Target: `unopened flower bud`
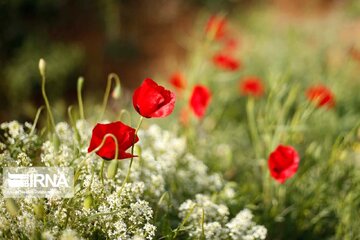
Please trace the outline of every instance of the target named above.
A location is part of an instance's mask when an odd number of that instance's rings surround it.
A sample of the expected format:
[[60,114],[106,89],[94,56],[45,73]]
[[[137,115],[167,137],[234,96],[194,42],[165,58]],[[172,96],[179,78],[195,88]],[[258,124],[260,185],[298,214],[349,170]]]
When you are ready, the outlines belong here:
[[85,199],[83,203],[83,204],[84,209],[88,209],[87,210],[91,208],[93,202],[93,198],[92,195],[88,195]]
[[112,160],[108,166],[107,171],[107,178],[109,179],[113,179],[115,176],[117,172],[118,167],[118,163],[117,160],[113,160],[113,162]]
[[118,99],[120,97],[121,93],[121,86],[118,84],[117,84],[112,92],[112,96],[114,99]]
[[43,204],[39,203],[39,204],[34,205],[34,209],[35,217],[38,219],[43,219],[45,212],[45,210]]
[[10,199],[6,199],[5,202],[6,208],[10,215],[14,217],[18,216],[19,208],[17,204],[14,199],[8,198]]
[[41,75],[44,76],[45,76],[46,64],[45,60],[41,58],[39,61],[39,70]]

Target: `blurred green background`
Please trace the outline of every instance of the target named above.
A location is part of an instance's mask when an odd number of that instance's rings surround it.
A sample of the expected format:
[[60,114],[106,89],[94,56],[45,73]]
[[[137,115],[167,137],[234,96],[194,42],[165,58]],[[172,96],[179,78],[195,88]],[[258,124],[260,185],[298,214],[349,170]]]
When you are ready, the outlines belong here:
[[358,17],[360,10],[360,1],[310,0],[275,0],[271,1],[259,0],[160,0],[156,1],[136,0],[107,0],[85,1],[55,0],[51,1],[41,0],[0,0],[0,7],[0,122],[15,119],[22,121],[33,119],[37,107],[42,104],[39,73],[37,65],[39,58],[43,57],[47,61],[48,94],[52,103],[61,107],[74,102],[76,98],[76,82],[79,75],[84,76],[86,81],[85,88],[88,97],[97,97],[104,92],[107,74],[114,72],[120,75],[123,85],[128,88],[134,88],[143,78],[161,74],[167,75],[185,58],[187,51],[182,42],[194,32],[194,21],[201,15],[222,12],[235,17],[242,15],[251,9],[274,8],[292,17],[306,18],[315,16],[320,17],[333,9],[346,8],[350,16]]

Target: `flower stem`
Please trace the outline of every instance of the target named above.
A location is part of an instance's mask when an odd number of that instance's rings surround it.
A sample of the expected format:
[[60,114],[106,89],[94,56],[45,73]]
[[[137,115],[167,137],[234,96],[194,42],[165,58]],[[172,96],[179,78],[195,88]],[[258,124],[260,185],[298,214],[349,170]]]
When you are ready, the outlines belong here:
[[115,89],[116,90],[120,91],[120,86],[121,86],[120,82],[120,78],[114,73],[112,73],[108,75],[107,84],[103,101],[101,112],[99,118],[99,120],[101,120],[105,112],[107,104],[110,94],[111,87],[112,81],[114,78],[116,84]]
[[77,95],[79,107],[80,118],[83,119],[85,119],[84,110],[83,105],[82,94],[81,94],[84,81],[84,78],[83,77],[79,77],[78,79],[77,86]]
[[68,116],[73,129],[74,129],[74,131],[76,138],[79,143],[81,142],[81,138],[78,130],[76,126],[76,124],[72,114],[72,110],[73,108],[74,107],[70,106],[68,108]]
[[[75,183],[78,178],[80,173],[81,168],[83,164],[88,158],[91,154],[100,150],[104,145],[107,138],[110,137],[114,140],[115,144],[115,156],[114,160],[117,160],[118,158],[118,150],[119,152],[118,145],[119,147],[117,139],[114,134],[109,133],[104,136],[100,145],[89,153],[88,152],[88,156],[86,157],[78,164],[79,166],[74,176],[74,181]],[[104,160],[103,160],[100,172],[100,177],[102,181],[102,183],[104,183],[103,176]]]
[[248,122],[250,133],[253,144],[255,155],[258,160],[260,157],[259,141],[258,132],[256,126],[256,122],[254,110],[255,100],[254,98],[250,97],[247,102],[246,109],[247,110]]
[[37,111],[34,121],[32,125],[32,127],[29,135],[33,135],[37,124],[39,118],[41,113],[44,108],[44,106],[41,106]]
[[181,230],[193,212],[194,210],[197,206],[195,203],[189,210],[185,217],[179,226],[174,230],[174,234],[172,238],[172,239],[176,239],[177,236],[179,231]]
[[132,156],[130,161],[129,166],[126,177],[125,178],[121,187],[119,195],[121,195],[123,189],[129,178],[131,171],[131,169],[133,161],[134,146],[135,144],[136,135],[138,131],[139,130],[143,120],[143,119],[142,115],[139,120],[138,124],[135,130],[133,144],[131,150],[131,154]]
[[105,161],[103,158],[100,171],[100,177],[103,187],[104,185],[104,178],[103,174]]
[[128,124],[130,125],[132,124],[130,112],[125,109],[122,109],[119,114],[117,118],[121,121],[124,122],[125,122],[124,119],[127,115],[128,120],[129,120]]
[[205,212],[204,208],[202,208],[202,212],[201,225],[202,232],[201,235],[201,239],[204,240],[206,239],[205,234],[205,230],[204,226],[205,220]]
[[45,102],[46,107],[48,115],[49,116],[51,125],[55,133],[55,122],[52,113],[50,105],[46,94],[46,90],[45,86],[46,84],[46,80],[45,71],[40,71],[40,72],[42,79],[42,84],[41,89],[43,98]]

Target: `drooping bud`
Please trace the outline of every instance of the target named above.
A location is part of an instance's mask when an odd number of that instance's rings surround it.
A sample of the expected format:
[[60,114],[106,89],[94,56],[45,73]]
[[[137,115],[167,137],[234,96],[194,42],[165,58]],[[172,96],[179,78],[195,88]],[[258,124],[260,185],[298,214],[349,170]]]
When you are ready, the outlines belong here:
[[115,176],[117,172],[118,166],[118,161],[114,160],[113,162],[112,160],[108,166],[107,171],[107,178],[109,179],[113,179]]
[[17,204],[14,199],[8,198],[9,199],[5,199],[5,202],[6,208],[11,216],[16,217],[18,215],[19,209],[18,205]]
[[92,195],[88,195],[84,200],[83,205],[84,209],[88,210],[89,209],[91,208],[93,201],[93,199]]
[[42,58],[39,60],[39,70],[41,75],[44,76],[45,76],[46,64],[45,60]]
[[42,203],[41,203],[34,205],[34,209],[35,217],[38,219],[43,219],[45,212],[45,211],[44,207]]
[[118,99],[120,97],[121,93],[121,89],[120,85],[117,84],[112,92],[112,96],[114,99]]

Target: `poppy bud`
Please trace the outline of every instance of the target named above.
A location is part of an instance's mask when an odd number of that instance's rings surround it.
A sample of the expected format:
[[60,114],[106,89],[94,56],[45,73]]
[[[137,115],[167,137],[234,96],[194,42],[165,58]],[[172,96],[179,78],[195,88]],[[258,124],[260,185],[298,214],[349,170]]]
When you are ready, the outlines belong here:
[[18,205],[17,204],[14,199],[8,198],[10,199],[5,199],[5,202],[6,208],[11,216],[16,217],[18,215],[19,209]]
[[39,70],[41,75],[44,76],[45,76],[46,64],[45,60],[41,58],[39,61]]
[[121,93],[121,88],[120,84],[116,84],[116,85],[113,91],[112,90],[112,94],[111,94],[114,99],[118,99],[120,97]]
[[209,19],[206,26],[205,31],[208,37],[211,39],[216,38],[214,39],[218,40],[222,39],[225,35],[227,31],[226,29],[227,21],[224,16],[220,16],[214,15],[209,18]]
[[35,217],[38,219],[42,219],[43,218],[45,214],[45,210],[43,205],[44,204],[41,203],[37,204],[33,206],[34,208]]
[[118,167],[118,163],[117,161],[113,161],[108,165],[107,172],[107,178],[109,179],[113,179],[115,176],[117,172]]
[[84,209],[89,210],[91,207],[93,202],[93,198],[92,195],[88,195],[84,200],[83,205]]

